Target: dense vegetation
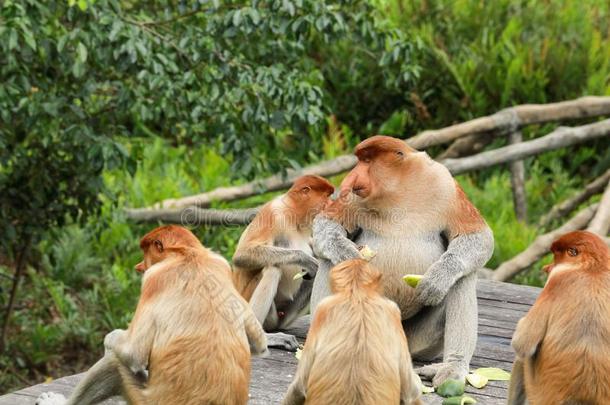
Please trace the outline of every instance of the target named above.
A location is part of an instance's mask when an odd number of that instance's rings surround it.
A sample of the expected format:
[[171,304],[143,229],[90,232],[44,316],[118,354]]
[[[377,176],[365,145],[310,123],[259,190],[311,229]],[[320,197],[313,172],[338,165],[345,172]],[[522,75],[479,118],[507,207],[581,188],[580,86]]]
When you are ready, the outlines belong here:
[[[126,326],[138,295],[138,278],[132,268],[139,260],[137,240],[150,226],[128,223],[121,208],[149,205],[164,198],[186,195],[346,153],[367,134],[382,133],[406,137],[424,128],[440,127],[490,113],[514,104],[558,101],[589,94],[610,96],[610,7],[605,0],[590,1],[368,0],[305,0],[201,1],[195,2],[114,0],[4,1],[0,7],[0,120],[0,308],[8,307],[15,273],[24,273],[7,329],[6,346],[0,349],[0,392],[81,370],[101,354],[102,335],[113,328]],[[551,152],[526,161],[529,223],[610,166],[610,144],[604,139],[578,148]],[[490,223],[497,238],[496,250],[489,266],[494,267],[525,248],[541,230],[515,220],[507,171],[500,167],[460,177],[459,181]],[[203,243],[230,257],[242,228],[197,228]],[[516,281],[541,284],[538,265]],[[548,125],[529,129],[524,136],[532,138],[553,128]],[[232,206],[250,206],[270,198],[266,194]]]

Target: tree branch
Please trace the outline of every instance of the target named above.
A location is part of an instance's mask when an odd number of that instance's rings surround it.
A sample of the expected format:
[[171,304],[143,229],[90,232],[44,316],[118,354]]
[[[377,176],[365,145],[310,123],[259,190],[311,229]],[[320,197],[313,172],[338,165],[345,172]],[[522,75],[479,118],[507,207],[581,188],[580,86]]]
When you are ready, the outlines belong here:
[[[432,146],[446,143],[467,135],[490,132],[501,134],[513,131],[526,125],[569,119],[586,118],[610,114],[610,97],[583,97],[578,99],[557,103],[537,105],[524,105],[508,108],[490,116],[478,118],[474,120],[437,130],[428,130],[406,140],[407,144],[416,149],[424,149]],[[277,175],[237,186],[223,187],[196,195],[177,199],[170,199],[159,202],[148,209],[169,208],[179,208],[193,205],[201,207],[209,206],[212,201],[230,201],[242,198],[246,198],[261,193],[286,189],[291,185],[294,179],[304,174],[315,174],[323,176],[333,176],[350,170],[356,164],[356,158],[352,155],[344,155],[336,158],[297,170],[288,169],[284,175]]]
[[484,168],[503,163],[513,162],[534,155],[563,147],[569,146],[610,135],[610,119],[583,126],[577,127],[559,127],[548,135],[525,142],[496,149],[478,154],[473,156],[460,159],[447,159],[441,162],[455,175],[470,171]]
[[556,205],[544,216],[539,220],[539,228],[545,228],[555,220],[561,217],[563,217],[569,214],[581,204],[588,200],[592,196],[602,192],[610,180],[610,169],[603,174],[585,186],[584,189],[572,197]]
[[590,223],[587,229],[589,231],[597,234],[603,237],[605,237],[610,229],[610,180],[607,185],[601,200],[599,204],[599,208]]
[[227,226],[248,224],[254,217],[260,208],[219,210],[213,209],[204,209],[192,207],[154,210],[148,209],[127,209],[126,214],[129,219],[138,222],[159,222],[179,224],[186,226],[211,225],[220,225]]

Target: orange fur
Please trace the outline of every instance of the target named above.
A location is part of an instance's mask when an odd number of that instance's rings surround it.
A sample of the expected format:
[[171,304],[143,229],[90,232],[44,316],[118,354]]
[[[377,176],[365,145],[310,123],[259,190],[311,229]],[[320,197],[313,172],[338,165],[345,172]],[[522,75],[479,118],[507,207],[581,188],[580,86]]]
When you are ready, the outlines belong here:
[[265,334],[244,300],[240,297],[231,282],[229,265],[223,258],[202,246],[198,239],[187,229],[173,225],[158,228],[147,234],[141,242],[146,264],[141,297],[124,341],[119,343],[113,350],[122,361],[132,358],[148,360],[149,380],[146,388],[126,387],[125,394],[132,404],[247,404],[250,369],[249,337],[254,341],[254,347],[260,352],[266,350]]
[[393,302],[381,295],[379,283],[382,274],[363,260],[355,259],[340,263],[331,270],[330,276],[333,295],[322,301],[316,310],[295,378],[284,401],[286,405],[298,403],[304,396],[306,404],[327,405],[420,404],[418,381],[413,372],[406,339],[401,325],[399,308]]
[[[523,375],[526,394],[530,405],[575,403],[600,404],[607,403],[610,397],[610,250],[597,235],[585,231],[567,233],[552,244],[551,249],[554,255],[554,263],[549,267],[550,273],[546,286],[530,311],[519,323],[513,339],[513,346],[523,363],[524,370]],[[516,380],[511,382],[511,390],[524,382]],[[567,253],[574,248],[573,255]]]
[[[308,239],[311,235],[310,227],[315,215],[321,211],[328,201],[328,197],[334,190],[334,186],[321,176],[306,175],[296,179],[287,193],[265,204],[243,233],[236,249],[236,255],[243,251],[259,245],[274,245],[274,239],[281,236],[290,241],[295,235],[300,234],[304,239]],[[249,269],[244,269],[234,265],[233,279],[236,287],[245,299],[249,301],[260,280],[263,268]]]

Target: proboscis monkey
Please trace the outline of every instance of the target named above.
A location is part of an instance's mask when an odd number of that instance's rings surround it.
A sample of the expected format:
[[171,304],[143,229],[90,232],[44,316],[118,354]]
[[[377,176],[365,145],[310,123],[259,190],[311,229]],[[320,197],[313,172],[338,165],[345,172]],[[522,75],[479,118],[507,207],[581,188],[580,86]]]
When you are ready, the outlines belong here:
[[527,315],[519,321],[512,340],[512,345],[517,355],[511,378],[508,404],[513,405],[530,404],[585,405],[610,404],[610,250],[603,240],[593,233],[584,231],[566,233],[551,245],[554,262],[543,269],[549,274],[546,285]]
[[[191,232],[182,227],[170,225],[155,229],[142,238],[140,245],[144,254],[144,261],[136,266],[137,270],[144,273],[141,294],[134,317],[127,330],[116,330],[108,334],[104,341],[106,355],[89,370],[66,403],[77,405],[91,404],[120,393],[132,404],[247,404],[250,372],[250,353],[263,354],[267,352],[266,338],[262,328],[246,302],[233,286],[229,264],[219,255],[205,248]],[[38,399],[38,404],[59,404],[58,396],[48,394]],[[135,377],[146,370],[150,373],[147,382]]]
[[[325,179],[319,176],[307,175],[298,178],[286,193],[265,204],[241,237],[233,257],[235,285],[244,298],[248,300],[256,316],[266,331],[274,331],[286,327],[308,308],[313,283],[311,279],[317,271],[318,263],[312,254],[310,243],[312,220],[326,204],[335,188]],[[295,351],[298,347],[298,342],[294,336],[279,332],[267,334],[268,345]],[[303,278],[298,277],[304,270],[308,274]]]
[[[367,245],[378,254],[370,262],[383,273],[382,284],[384,294],[398,304],[403,320],[408,319],[405,328],[412,357],[424,361],[432,361],[442,352],[442,363],[431,364],[417,370],[423,377],[431,379],[436,387],[449,378],[464,380],[476,345],[477,331],[476,270],[484,265],[492,255],[494,243],[491,230],[446,168],[423,152],[418,152],[399,139],[385,136],[374,136],[357,145],[355,151],[358,161],[355,167],[341,183],[341,194],[348,194],[347,214],[360,230],[354,240],[356,246]],[[330,217],[319,215],[314,222],[313,231],[314,250],[317,256],[325,258],[336,264],[346,259],[346,250],[337,241],[337,224]],[[415,289],[403,282],[402,276],[406,274],[420,274],[425,275]],[[325,277],[318,277],[312,295],[317,300],[320,296],[317,291],[325,288]],[[315,308],[317,304],[312,298],[311,307]],[[352,248],[352,257],[357,257]]]
[[355,259],[342,262],[330,271],[330,280],[332,295],[321,301],[315,313],[299,363],[296,375],[283,401],[283,405],[298,405],[306,403],[314,405],[367,405],[390,404],[419,405],[421,390],[419,379],[413,370],[406,338],[402,327],[400,310],[394,302],[382,296],[380,282],[381,274],[364,260]]

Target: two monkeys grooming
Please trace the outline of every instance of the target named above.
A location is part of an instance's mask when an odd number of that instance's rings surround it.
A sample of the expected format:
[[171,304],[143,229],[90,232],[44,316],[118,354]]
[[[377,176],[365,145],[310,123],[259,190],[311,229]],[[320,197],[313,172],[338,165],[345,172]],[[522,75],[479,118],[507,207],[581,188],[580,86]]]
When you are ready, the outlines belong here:
[[[189,231],[179,227],[161,227],[142,239],[146,270],[138,309],[128,330],[110,333],[106,339],[107,354],[88,373],[67,403],[87,404],[120,392],[133,404],[173,403],[188,404],[242,404],[247,402],[250,354],[265,354],[269,345],[294,350],[299,346],[295,337],[280,332],[311,307],[313,319],[297,375],[285,399],[285,404],[364,404],[387,403],[420,404],[418,379],[411,366],[411,357],[431,363],[442,354],[442,361],[425,366],[416,372],[437,386],[448,379],[465,380],[477,340],[476,271],[490,259],[494,244],[492,232],[446,168],[423,153],[412,149],[399,139],[378,135],[361,142],[354,150],[359,162],[341,183],[339,200],[328,200],[335,187],[319,176],[302,176],[287,192],[266,204],[241,236],[233,260],[233,272],[223,258],[203,247]],[[403,274],[425,275],[415,289],[402,282]],[[379,389],[350,389],[353,379],[363,379]],[[367,246],[377,253],[368,263],[362,260],[360,246]],[[369,346],[339,347],[342,340],[367,341]],[[346,361],[359,366],[361,373],[346,374]],[[147,368],[149,372],[148,382],[139,381],[134,375]],[[346,359],[338,361],[341,352],[349,354]]]

